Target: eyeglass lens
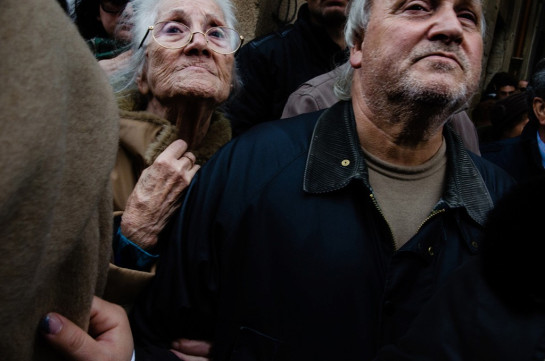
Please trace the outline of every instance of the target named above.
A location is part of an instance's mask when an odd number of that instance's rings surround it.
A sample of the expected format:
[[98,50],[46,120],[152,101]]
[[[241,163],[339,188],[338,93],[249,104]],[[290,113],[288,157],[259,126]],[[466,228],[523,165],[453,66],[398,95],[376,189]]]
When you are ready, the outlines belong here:
[[[194,34],[188,27],[181,23],[171,21],[169,22],[162,22],[155,25],[153,29],[153,35],[156,41],[161,45],[168,48],[180,48],[188,44]],[[225,27],[212,27],[205,32],[204,34],[210,49],[219,53],[227,54],[236,51],[242,42],[239,35],[235,30]]]

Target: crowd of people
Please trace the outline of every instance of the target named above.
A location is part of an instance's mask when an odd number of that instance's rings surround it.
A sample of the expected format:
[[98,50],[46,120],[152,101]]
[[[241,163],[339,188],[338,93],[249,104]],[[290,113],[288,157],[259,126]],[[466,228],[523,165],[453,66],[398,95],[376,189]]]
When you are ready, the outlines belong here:
[[7,0],[3,34],[14,34],[2,48],[0,71],[8,86],[1,95],[3,167],[0,219],[4,259],[0,264],[0,317],[6,327],[0,338],[0,351],[7,360],[54,360],[60,357],[78,361],[215,360],[528,360],[545,358],[545,292],[540,285],[539,213],[527,204],[545,202],[545,59],[535,64],[526,83],[505,72],[494,75],[473,111],[470,100],[479,92],[485,25],[482,1],[448,0],[409,2],[390,0],[304,1],[295,23],[244,44],[231,0],[76,0],[71,12],[65,1]]

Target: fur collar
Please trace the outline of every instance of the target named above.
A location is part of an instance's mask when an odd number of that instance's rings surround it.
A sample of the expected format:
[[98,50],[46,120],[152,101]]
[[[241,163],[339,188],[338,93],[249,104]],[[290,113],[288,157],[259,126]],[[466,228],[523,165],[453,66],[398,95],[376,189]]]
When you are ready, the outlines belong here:
[[[153,114],[142,110],[145,106],[145,101],[141,95],[137,92],[135,92],[119,97],[118,101],[122,126],[134,122],[138,123],[142,122],[146,124],[147,132],[154,135],[146,137],[144,130],[136,130],[132,133],[140,133],[137,141],[141,143],[144,138],[143,149],[137,150],[138,147],[133,147],[132,151],[139,154],[143,159],[147,167],[150,166],[160,153],[177,138],[177,127],[168,121]],[[210,126],[201,144],[198,148],[190,150],[196,155],[196,163],[202,165],[221,147],[231,139],[232,135],[230,123],[228,119],[224,117],[222,113],[215,111],[212,117]],[[121,132],[121,143],[130,141],[127,139],[123,139],[123,132]]]

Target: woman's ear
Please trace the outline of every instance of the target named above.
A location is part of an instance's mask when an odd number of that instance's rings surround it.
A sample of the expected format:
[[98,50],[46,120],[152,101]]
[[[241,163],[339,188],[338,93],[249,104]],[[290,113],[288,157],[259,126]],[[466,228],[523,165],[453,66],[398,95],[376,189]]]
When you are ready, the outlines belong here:
[[141,70],[143,71],[137,76],[136,81],[139,90],[141,94],[146,95],[148,95],[149,91],[150,91],[149,86],[147,81],[146,72],[145,70]]

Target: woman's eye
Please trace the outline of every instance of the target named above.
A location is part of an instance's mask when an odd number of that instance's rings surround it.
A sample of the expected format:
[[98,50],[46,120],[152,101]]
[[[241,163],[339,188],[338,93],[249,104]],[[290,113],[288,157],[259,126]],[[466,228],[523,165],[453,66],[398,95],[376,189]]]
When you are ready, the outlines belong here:
[[181,32],[180,28],[175,26],[171,26],[167,27],[163,30],[167,33],[177,33]]
[[186,32],[187,30],[180,24],[172,23],[168,23],[170,24],[167,24],[163,27],[162,32],[168,34],[182,34]]
[[216,28],[214,29],[212,29],[207,32],[208,36],[216,38],[221,39],[225,38],[225,33],[222,29]]

